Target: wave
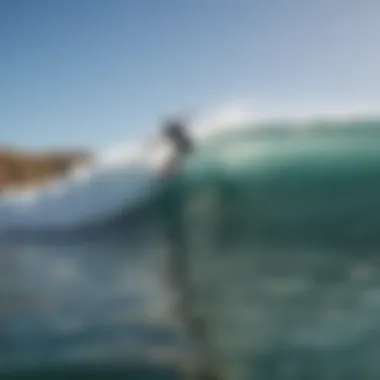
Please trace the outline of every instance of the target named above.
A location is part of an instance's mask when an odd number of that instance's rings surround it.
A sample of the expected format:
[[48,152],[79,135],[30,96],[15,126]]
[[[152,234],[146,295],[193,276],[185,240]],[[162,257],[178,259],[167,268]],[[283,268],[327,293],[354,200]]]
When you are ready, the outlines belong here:
[[[328,351],[328,366],[324,366],[327,375],[346,372],[349,362],[364,379],[364,368],[376,378],[378,368],[372,358],[378,344],[378,260],[380,209],[380,135],[379,120],[300,119],[296,124],[292,119],[281,120],[245,121],[211,132],[202,131],[197,152],[187,160],[178,178],[159,187],[153,187],[136,203],[143,182],[152,174],[168,152],[165,147],[156,155],[143,154],[143,144],[137,143],[128,149],[111,150],[98,155],[94,167],[73,173],[71,177],[57,184],[56,190],[64,194],[66,213],[76,215],[76,186],[82,189],[82,200],[88,201],[91,213],[101,209],[106,212],[90,217],[91,224],[98,226],[77,234],[78,239],[101,236],[102,242],[109,238],[114,244],[114,235],[120,233],[127,242],[139,217],[144,223],[138,238],[144,241],[151,239],[148,222],[162,214],[170,224],[173,240],[161,242],[165,248],[183,243],[188,252],[189,280],[196,293],[193,313],[201,316],[212,330],[208,343],[223,374],[236,367],[242,378],[252,378],[253,372],[261,378],[271,378],[291,362],[296,376],[309,372],[306,365],[319,362]],[[32,200],[12,200],[21,210],[38,199],[43,205],[50,188],[46,193],[32,194]],[[72,238],[79,225],[69,218],[66,225]],[[119,195],[112,198],[115,208],[109,208],[107,188]],[[110,245],[96,247],[109,257]],[[135,194],[130,189],[132,175],[136,175]],[[159,242],[152,240],[154,254],[160,247]],[[300,351],[312,360],[306,364]],[[131,197],[126,201],[124,190],[130,191]],[[90,260],[93,261],[93,249],[89,246]],[[57,245],[57,236],[52,235],[53,244]]]
[[[173,150],[160,138],[154,137],[99,152],[96,156],[91,166],[79,168],[71,172],[65,177],[53,182],[49,186],[4,194],[0,202],[0,233],[7,234],[13,231],[43,230],[76,230],[93,225],[104,224],[111,220],[123,218],[133,212],[135,216],[157,206],[157,202],[162,202],[163,194],[173,193],[173,181],[166,183],[158,180],[159,173],[167,161],[173,157]],[[225,174],[234,175],[241,163],[253,171],[257,170],[258,164],[270,156],[270,161],[282,162],[288,156],[294,160],[302,155],[312,155],[316,146],[330,152],[331,158],[343,149],[354,151],[358,139],[371,143],[379,134],[379,119],[359,116],[342,117],[332,116],[313,118],[275,118],[254,120],[253,114],[245,110],[232,109],[218,116],[195,121],[191,130],[198,147],[197,151],[184,167],[182,179],[189,186],[195,177]]]
[[[336,377],[353,370],[360,378],[378,377],[379,371],[375,361],[369,359],[379,347],[379,323],[371,317],[377,312],[379,284],[378,258],[380,217],[380,119],[353,118],[349,119],[320,118],[298,120],[265,120],[219,136],[188,162],[183,174],[182,231],[187,251],[190,287],[196,290],[194,314],[200,315],[212,333],[207,340],[220,373],[231,373],[238,379],[262,378],[271,379],[289,376],[296,378],[318,373],[317,378]],[[364,306],[367,292],[372,294],[370,307]],[[317,373],[321,362],[325,371]]]

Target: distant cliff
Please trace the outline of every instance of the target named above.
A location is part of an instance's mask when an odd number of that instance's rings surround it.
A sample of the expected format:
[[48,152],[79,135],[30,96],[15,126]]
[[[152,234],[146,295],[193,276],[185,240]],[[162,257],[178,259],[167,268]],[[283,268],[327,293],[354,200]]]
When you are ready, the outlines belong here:
[[90,154],[83,152],[42,152],[38,153],[4,148],[0,148],[0,192],[9,189],[18,189],[37,185],[41,185],[55,178],[62,176],[75,166],[85,164],[91,160]]

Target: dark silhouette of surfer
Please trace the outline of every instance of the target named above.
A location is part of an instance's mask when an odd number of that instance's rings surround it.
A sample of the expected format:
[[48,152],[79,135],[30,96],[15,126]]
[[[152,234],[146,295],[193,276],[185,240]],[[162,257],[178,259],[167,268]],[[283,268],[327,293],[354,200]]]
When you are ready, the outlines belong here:
[[164,171],[164,177],[169,177],[178,173],[182,164],[184,160],[189,154],[193,152],[194,148],[194,143],[184,123],[178,120],[168,120],[163,126],[163,135],[170,143],[174,147],[175,153],[174,158],[169,162]]
[[[207,329],[202,319],[194,316],[194,296],[192,287],[189,278],[189,254],[184,233],[183,217],[182,212],[184,201],[182,191],[178,190],[171,198],[170,204],[166,209],[166,235],[168,244],[169,264],[168,270],[172,285],[181,292],[181,298],[178,305],[177,315],[183,322],[185,329],[185,333],[196,348],[198,359],[194,367],[189,366],[186,378],[193,380],[215,380],[217,377],[213,370],[213,366],[209,352],[209,347],[207,337]],[[163,135],[171,144],[174,147],[175,153],[173,158],[166,167],[164,173],[165,178],[178,174],[183,162],[195,149],[194,143],[184,123],[178,120],[170,120],[163,125]]]
[[169,139],[176,149],[179,155],[183,156],[191,153],[194,147],[193,142],[184,124],[177,120],[173,120],[165,123],[164,126],[164,136]]

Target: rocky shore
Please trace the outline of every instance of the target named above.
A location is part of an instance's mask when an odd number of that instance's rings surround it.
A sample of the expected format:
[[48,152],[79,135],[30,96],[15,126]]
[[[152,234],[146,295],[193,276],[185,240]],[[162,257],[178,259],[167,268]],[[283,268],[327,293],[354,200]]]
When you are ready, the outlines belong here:
[[0,148],[0,192],[7,190],[24,188],[32,186],[42,185],[53,179],[63,175],[76,166],[86,164],[90,159],[90,153],[73,151],[51,152],[28,152],[20,150],[5,148]]

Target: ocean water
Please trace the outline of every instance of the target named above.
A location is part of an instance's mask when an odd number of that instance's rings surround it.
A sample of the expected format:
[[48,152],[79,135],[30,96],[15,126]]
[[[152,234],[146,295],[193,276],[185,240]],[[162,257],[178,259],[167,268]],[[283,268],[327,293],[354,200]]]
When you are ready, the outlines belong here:
[[166,266],[167,257],[163,239],[159,236],[161,227],[152,222],[150,227],[145,221],[144,226],[135,226],[117,231],[97,230],[96,236],[92,233],[84,240],[79,237],[66,236],[62,237],[54,236],[47,242],[28,237],[28,241],[7,243],[1,247],[0,336],[0,377],[9,378],[16,370],[15,378],[41,378],[44,371],[49,370],[44,378],[48,378],[60,371],[66,376],[81,378],[86,374],[92,378],[96,371],[104,374],[99,378],[124,378],[129,373],[147,378],[149,373],[173,372],[178,362],[178,349],[183,346],[180,326],[171,313],[175,296],[167,279]]
[[209,140],[186,164],[179,177],[139,209],[91,229],[75,233],[50,236],[39,235],[3,241],[0,253],[0,364],[3,378],[115,378],[168,379],[180,377],[190,352],[197,354],[200,366],[206,366],[221,380],[380,379],[380,195],[380,121],[326,121],[276,122],[226,133]]

